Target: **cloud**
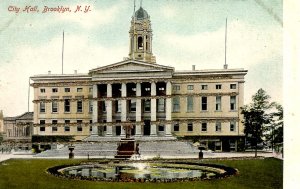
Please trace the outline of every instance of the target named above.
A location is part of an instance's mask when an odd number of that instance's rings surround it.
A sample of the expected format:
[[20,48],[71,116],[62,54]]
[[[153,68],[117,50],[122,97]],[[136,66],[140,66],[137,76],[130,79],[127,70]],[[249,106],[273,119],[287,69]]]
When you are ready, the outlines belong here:
[[164,16],[166,18],[171,19],[169,18],[174,18],[177,14],[177,8],[176,8],[171,5],[166,5],[160,8],[160,13],[161,11],[160,15]]
[[[239,21],[233,21],[228,24],[227,43],[227,62],[231,68],[248,68],[252,65],[267,61],[275,55],[273,54],[282,54],[282,47],[281,30],[275,29],[272,27],[256,28],[246,23]],[[175,59],[179,67],[184,68],[185,59],[187,58],[191,64],[196,64],[206,69],[215,68],[221,68],[224,63],[225,51],[225,28],[221,28],[213,32],[204,32],[186,36],[187,35],[169,34],[162,37],[164,48],[168,45],[168,51],[178,51],[176,58],[170,54],[166,59]],[[196,62],[191,62],[190,60],[194,61]]]
[[[18,47],[19,53],[11,60],[10,64],[3,65],[0,70],[0,99],[1,105],[0,109],[3,109],[5,115],[15,116],[27,111],[28,83],[29,77],[34,75],[45,74],[50,70],[52,74],[61,74],[61,38],[58,37],[51,40],[51,42],[41,47],[35,47],[27,45],[20,46]],[[127,46],[115,47],[108,48],[98,45],[90,44],[86,36],[78,35],[70,35],[65,41],[64,68],[64,74],[70,74],[74,73],[74,70],[78,70],[78,73],[87,73],[91,69],[120,61],[128,52]],[[33,105],[31,102],[33,99],[31,94],[30,107],[30,110],[33,111]],[[120,56],[111,56],[116,54]],[[33,93],[33,91],[31,87],[31,93]]]
[[[57,21],[64,21],[77,23],[81,25],[83,27],[91,28],[93,27],[111,23],[113,23],[117,17],[120,9],[123,7],[122,3],[118,3],[108,8],[103,8],[95,7],[91,4],[86,5],[82,5],[81,9],[83,10],[82,12],[63,14],[61,14],[55,17]],[[90,11],[86,13],[83,12],[85,8],[85,6],[89,6]],[[75,9],[76,9],[77,5],[78,4],[76,4],[69,6]]]

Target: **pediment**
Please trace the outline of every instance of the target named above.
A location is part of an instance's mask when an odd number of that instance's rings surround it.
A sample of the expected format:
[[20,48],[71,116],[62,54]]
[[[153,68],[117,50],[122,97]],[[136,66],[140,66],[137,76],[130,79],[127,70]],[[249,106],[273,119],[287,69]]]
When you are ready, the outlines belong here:
[[150,63],[132,60],[127,60],[125,61],[124,61],[109,65],[90,70],[90,73],[94,75],[95,74],[99,74],[118,73],[136,73],[155,72],[173,72],[175,68],[166,66],[155,64],[157,63]]

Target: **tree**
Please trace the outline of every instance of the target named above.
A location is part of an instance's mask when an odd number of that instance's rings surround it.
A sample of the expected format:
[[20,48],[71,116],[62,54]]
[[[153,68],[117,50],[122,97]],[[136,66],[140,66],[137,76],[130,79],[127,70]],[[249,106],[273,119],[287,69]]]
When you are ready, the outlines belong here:
[[267,125],[266,132],[266,140],[272,143],[272,151],[274,148],[274,144],[283,142],[283,108],[280,104],[276,104],[275,106],[276,110],[277,111],[273,112],[270,114],[272,119],[269,125]]
[[266,113],[266,111],[270,109],[275,105],[268,100],[271,98],[263,89],[259,89],[252,97],[252,103],[241,108],[242,109],[241,113],[243,114],[244,118],[243,122],[245,127],[244,132],[246,136],[246,139],[252,144],[250,145],[255,147],[255,157],[257,157],[257,153],[258,143],[262,142],[263,141],[264,133],[265,128],[263,127],[267,124],[269,124],[271,119],[270,114]]

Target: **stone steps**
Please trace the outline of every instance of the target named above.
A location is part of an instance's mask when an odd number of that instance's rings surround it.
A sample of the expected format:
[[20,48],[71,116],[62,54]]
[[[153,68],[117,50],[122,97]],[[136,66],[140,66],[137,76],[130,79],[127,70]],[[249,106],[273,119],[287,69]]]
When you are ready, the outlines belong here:
[[[191,145],[191,143],[179,141],[138,141],[139,147],[139,151],[141,155],[154,156],[177,156],[190,155],[194,155],[198,154],[199,150],[195,147]],[[75,146],[74,151],[75,156],[87,156],[89,153],[89,156],[116,156],[117,152],[118,141],[114,142],[92,143],[76,143],[72,145]],[[35,157],[55,157],[68,156],[69,152],[68,146],[64,146],[63,148],[45,151],[39,154],[36,154]]]

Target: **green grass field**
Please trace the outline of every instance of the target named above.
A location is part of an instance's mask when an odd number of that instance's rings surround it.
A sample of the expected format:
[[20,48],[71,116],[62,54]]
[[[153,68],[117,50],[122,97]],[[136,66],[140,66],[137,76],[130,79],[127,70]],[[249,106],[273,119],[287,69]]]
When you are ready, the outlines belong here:
[[69,180],[62,178],[58,178],[47,173],[46,174],[46,169],[57,165],[77,163],[83,160],[66,160],[32,159],[25,160],[19,159],[14,159],[3,162],[0,163],[0,189],[10,189],[15,188],[19,189],[24,188],[32,189],[36,188],[41,189],[49,189],[47,188],[56,189],[66,188],[75,189],[79,188],[82,189],[88,189],[93,188],[102,189],[120,188],[124,189],[128,188],[143,189],[153,188],[157,189],[161,188],[174,189],[198,188],[197,189],[205,188],[222,189],[220,188],[237,189],[251,189],[255,188],[276,189],[282,188],[283,180],[283,161],[271,158],[266,159],[229,160],[205,160],[200,162],[209,163],[220,164],[236,168],[239,170],[239,174],[235,176],[228,178],[216,180],[211,180],[192,182],[159,183],[137,183],[105,182],[97,182],[77,180]]

